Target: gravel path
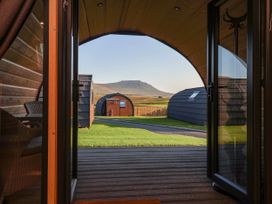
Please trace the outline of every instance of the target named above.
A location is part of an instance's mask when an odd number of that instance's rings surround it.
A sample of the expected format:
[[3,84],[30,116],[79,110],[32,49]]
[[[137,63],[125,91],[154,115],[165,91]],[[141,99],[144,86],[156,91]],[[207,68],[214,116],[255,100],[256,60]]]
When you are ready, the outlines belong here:
[[185,135],[192,136],[200,138],[206,138],[206,132],[201,130],[192,129],[186,128],[177,127],[169,126],[154,124],[145,124],[133,122],[127,120],[121,119],[113,119],[99,118],[95,118],[95,121],[102,123],[109,124],[125,126],[125,127],[140,128],[148,130],[154,132],[154,133],[165,134]]

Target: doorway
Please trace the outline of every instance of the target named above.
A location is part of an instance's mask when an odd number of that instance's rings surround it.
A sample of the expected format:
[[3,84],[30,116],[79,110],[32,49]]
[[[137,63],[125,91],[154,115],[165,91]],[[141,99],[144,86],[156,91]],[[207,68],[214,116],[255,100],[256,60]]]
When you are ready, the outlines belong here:
[[[235,72],[234,77],[235,84],[231,84],[232,90],[238,92],[240,103],[237,108],[240,119],[232,121],[232,118],[225,119],[220,108],[224,109],[229,113],[231,108],[228,103],[228,99],[223,96],[219,99],[219,95],[225,91],[229,93],[228,86],[233,82],[222,79],[226,70],[223,66],[218,65],[225,60],[230,60],[234,55],[228,52],[223,46],[219,47],[220,31],[219,23],[223,13],[226,12],[226,21],[230,20],[232,16],[230,9],[228,15],[224,6],[232,3],[232,1],[213,1],[209,6],[208,12],[210,19],[208,23],[209,33],[209,49],[208,64],[209,70],[208,74],[209,78],[208,84],[209,98],[209,138],[208,142],[209,146],[208,155],[208,174],[215,183],[215,185],[239,199],[246,202],[252,199],[256,201],[260,200],[260,182],[259,184],[260,176],[260,146],[259,139],[261,115],[260,101],[255,99],[260,99],[260,72],[252,67],[257,67],[260,62],[258,47],[260,44],[260,38],[257,27],[258,25],[252,22],[261,15],[255,11],[261,6],[251,2],[246,5],[242,17],[246,18],[248,28],[244,35],[247,36],[244,46],[239,44],[239,38],[232,41],[236,47],[231,51],[238,54],[236,55],[241,55],[235,65],[241,67],[239,75]],[[238,131],[242,138],[230,138],[233,140],[223,140],[223,145],[218,141],[225,137],[224,133],[232,134],[231,131]],[[220,158],[226,158],[227,164],[220,163]],[[99,8],[104,7],[105,3],[99,3],[95,6]],[[227,105],[224,107],[219,106],[219,102],[223,102]],[[232,126],[240,126],[228,128],[218,126],[226,126],[225,124]],[[173,6],[176,11],[180,10],[180,6]],[[221,171],[220,167],[226,167],[227,171]],[[205,68],[201,72],[205,77]],[[242,54],[240,54],[239,45],[242,50]],[[90,40],[90,38],[85,38],[85,40]],[[222,82],[222,87],[218,85]],[[246,1],[242,1],[241,5]],[[229,28],[221,28],[224,30]],[[97,33],[96,37],[100,36]],[[220,14],[220,7],[222,11]]]
[[[258,33],[254,30],[252,2],[243,1],[230,1],[212,1],[209,5],[209,58],[208,56],[209,73],[209,145],[210,167],[209,174],[216,187],[220,188],[243,201],[247,203],[260,199],[260,182],[261,178],[260,174],[261,160],[260,153],[261,129],[261,87],[260,83],[261,79],[261,70],[256,70],[256,64],[262,62],[257,54],[253,56],[258,51],[260,44]],[[253,41],[253,36],[258,41]]]
[[[199,193],[198,200],[216,199],[228,199],[213,191],[209,184],[205,171],[206,167],[206,136],[205,127],[206,119],[199,116],[206,115],[206,91],[200,78],[194,69],[185,58],[169,47],[149,37],[130,35],[107,35],[80,46],[79,57],[80,61],[79,72],[83,74],[93,74],[94,100],[97,116],[90,128],[79,128],[78,180],[75,195],[75,200],[116,199],[147,199],[152,197],[158,199],[163,203],[168,201],[174,203],[189,198],[192,193]],[[81,87],[80,114],[80,126],[83,126],[83,117],[86,112],[86,107],[92,97],[89,97],[89,89]],[[165,108],[171,96],[170,117],[179,117],[188,123],[167,118],[166,113],[158,110]],[[200,82],[195,86],[203,86],[199,88],[193,88],[192,83],[187,85],[187,90],[182,91],[182,87],[186,86],[187,77]],[[179,125],[190,126],[191,132],[175,128]],[[188,106],[197,108],[181,112],[175,108],[178,104],[183,111]],[[122,117],[117,115],[118,111],[112,108],[116,104],[123,112]],[[86,75],[80,75],[81,83],[85,83]],[[128,110],[124,112],[121,101],[124,101]],[[158,90],[164,90],[168,86],[172,94]],[[193,110],[198,117],[187,117],[191,115]],[[131,110],[131,103],[134,104],[134,114]],[[106,88],[111,91],[106,93],[102,91]],[[193,131],[193,128],[202,128],[198,131]],[[109,117],[109,110],[113,110]],[[159,82],[160,86],[156,85],[156,81]],[[166,85],[160,84],[166,81]],[[124,113],[130,113],[126,117]],[[117,92],[120,94],[109,94]],[[199,124],[194,126],[193,122]],[[114,89],[118,85],[118,90]],[[153,85],[153,89],[149,84]],[[191,192],[191,188],[195,189]]]

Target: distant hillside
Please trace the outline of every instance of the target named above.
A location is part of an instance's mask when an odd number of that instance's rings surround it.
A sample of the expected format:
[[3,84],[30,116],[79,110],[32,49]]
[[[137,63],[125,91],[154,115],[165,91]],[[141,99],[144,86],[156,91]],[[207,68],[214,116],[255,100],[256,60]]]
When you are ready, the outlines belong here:
[[94,91],[95,95],[105,95],[110,93],[114,93],[118,92],[124,94],[132,96],[139,96],[154,97],[158,97],[160,96],[165,97],[169,97],[173,95],[173,94],[161,91],[157,89],[151,85],[145,82],[143,82],[139,80],[128,80],[126,81],[122,81],[114,83],[100,84],[94,84]]

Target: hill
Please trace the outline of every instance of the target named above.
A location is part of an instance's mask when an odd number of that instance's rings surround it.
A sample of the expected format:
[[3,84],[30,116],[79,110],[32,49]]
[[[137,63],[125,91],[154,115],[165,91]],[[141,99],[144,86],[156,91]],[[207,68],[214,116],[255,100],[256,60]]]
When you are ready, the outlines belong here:
[[96,96],[100,96],[105,95],[110,93],[114,93],[118,92],[127,95],[131,96],[152,97],[159,97],[159,96],[163,97],[167,97],[167,98],[173,95],[172,93],[169,93],[161,91],[149,84],[145,82],[143,82],[139,80],[124,80],[126,81],[122,81],[114,83],[100,84],[95,84],[94,82],[94,92]]

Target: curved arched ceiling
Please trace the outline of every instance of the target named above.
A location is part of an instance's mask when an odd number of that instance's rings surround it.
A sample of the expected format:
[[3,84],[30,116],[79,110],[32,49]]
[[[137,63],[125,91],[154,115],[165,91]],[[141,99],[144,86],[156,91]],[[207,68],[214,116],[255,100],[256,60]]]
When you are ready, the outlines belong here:
[[124,0],[103,0],[99,1],[95,0],[80,0],[79,11],[79,27],[80,43],[86,42],[92,39],[108,33],[121,32],[130,32],[141,33],[153,37],[162,41],[174,48],[185,56],[196,68],[203,80],[206,81],[206,35],[207,31],[206,27],[207,11],[207,4],[210,0]]

